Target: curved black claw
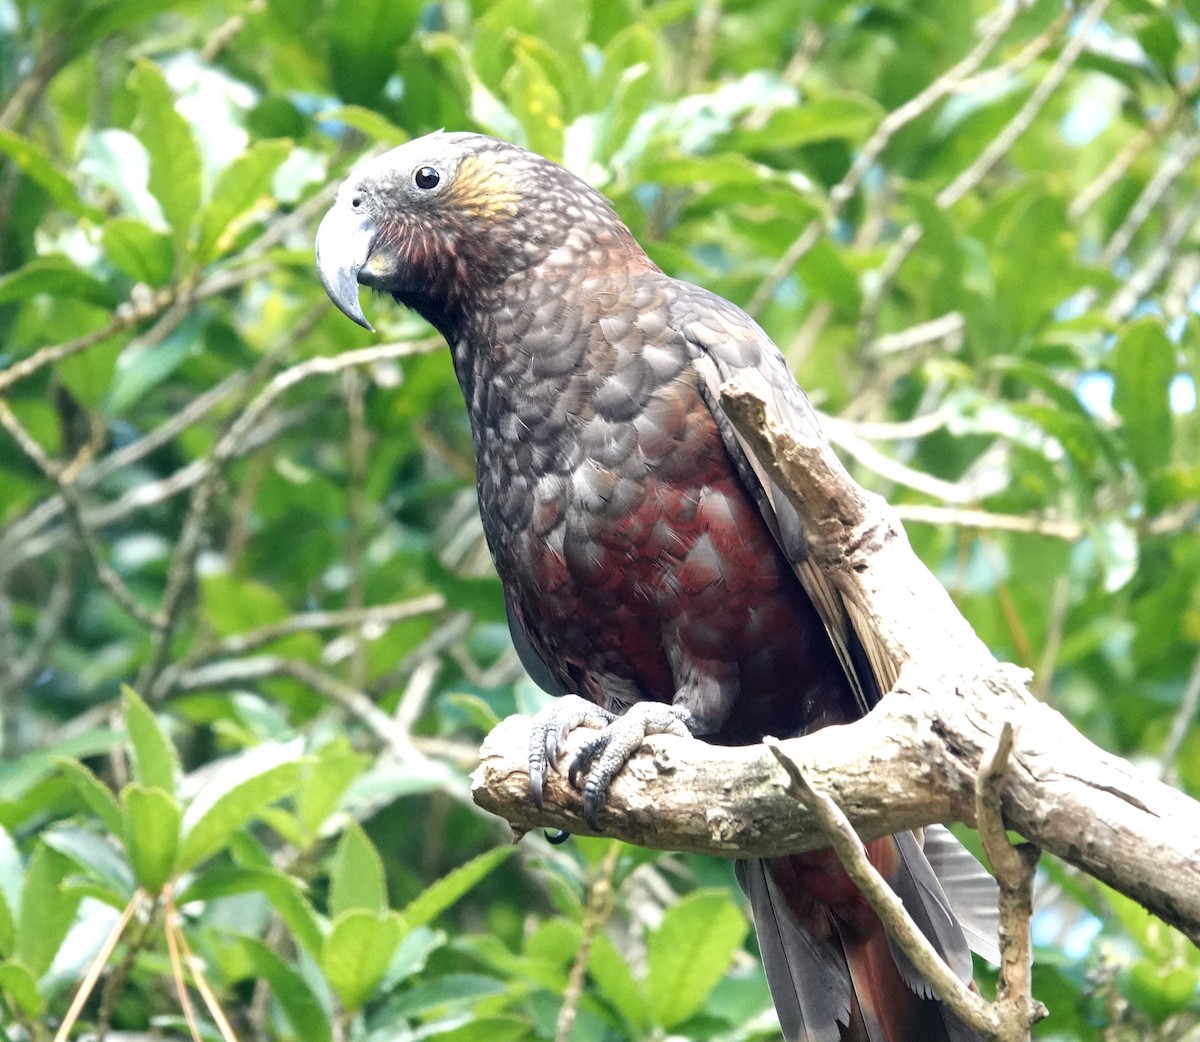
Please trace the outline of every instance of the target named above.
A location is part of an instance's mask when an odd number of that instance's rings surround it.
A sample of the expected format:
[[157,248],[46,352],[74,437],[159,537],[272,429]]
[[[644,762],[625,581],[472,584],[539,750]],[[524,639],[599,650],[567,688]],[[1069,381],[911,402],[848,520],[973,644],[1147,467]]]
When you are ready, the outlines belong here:
[[597,735],[582,746],[568,768],[568,779],[574,787],[579,788],[578,779],[585,772],[587,777],[582,789],[584,796],[584,817],[591,829],[600,833],[599,814],[607,799],[608,791],[613,779],[648,735],[666,733],[685,737],[695,735],[699,729],[691,712],[683,707],[655,702],[640,702],[634,704],[625,714],[615,719]]
[[528,762],[532,797],[539,811],[543,806],[543,793],[547,769],[558,770],[559,753],[568,734],[577,727],[605,728],[616,718],[613,714],[575,695],[568,695],[560,698],[537,714],[530,734]]

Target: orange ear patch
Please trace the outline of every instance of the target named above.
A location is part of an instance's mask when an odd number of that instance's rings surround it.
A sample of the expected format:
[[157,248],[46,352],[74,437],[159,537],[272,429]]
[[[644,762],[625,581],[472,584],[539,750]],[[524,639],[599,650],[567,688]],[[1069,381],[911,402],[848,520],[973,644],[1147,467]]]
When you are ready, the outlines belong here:
[[514,177],[515,171],[492,152],[464,157],[445,196],[447,203],[474,218],[499,219],[516,217],[520,196]]

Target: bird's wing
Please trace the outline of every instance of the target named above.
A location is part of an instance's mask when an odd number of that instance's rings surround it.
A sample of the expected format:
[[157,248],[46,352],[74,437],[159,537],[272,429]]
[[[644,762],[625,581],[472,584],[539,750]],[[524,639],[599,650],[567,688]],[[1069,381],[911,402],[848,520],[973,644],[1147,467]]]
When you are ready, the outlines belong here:
[[[862,712],[866,713],[893,684],[897,676],[869,628],[857,625],[845,602],[812,561],[798,513],[780,487],[774,483],[720,406],[720,386],[736,375],[752,381],[789,427],[807,436],[821,436],[817,415],[776,347],[756,323],[737,307],[703,289],[685,286],[674,324],[692,348],[701,393],[714,416],[726,448],[798,578],[817,609]],[[931,828],[929,858],[916,838],[908,835],[898,844],[901,866],[890,882],[946,958],[969,978],[970,963],[955,920],[959,922],[971,948],[990,960],[995,957],[996,886],[990,875],[945,829]],[[911,985],[906,959],[897,959],[899,968]]]
[[559,696],[571,693],[558,674],[553,671],[533,646],[522,620],[507,588],[503,591],[506,616],[512,641],[520,662],[531,679],[543,690],[552,695]]
[[779,416],[794,430],[820,435],[820,425],[807,397],[792,375],[779,351],[757,324],[731,303],[695,287],[688,287],[675,324],[693,350],[701,395],[712,412],[724,442],[747,488],[752,492],[767,523],[820,616],[863,715],[895,681],[894,671],[870,632],[857,631],[844,600],[810,558],[807,542],[798,514],[780,487],[770,477],[720,406],[720,387],[736,374],[754,383],[761,396],[774,403]]

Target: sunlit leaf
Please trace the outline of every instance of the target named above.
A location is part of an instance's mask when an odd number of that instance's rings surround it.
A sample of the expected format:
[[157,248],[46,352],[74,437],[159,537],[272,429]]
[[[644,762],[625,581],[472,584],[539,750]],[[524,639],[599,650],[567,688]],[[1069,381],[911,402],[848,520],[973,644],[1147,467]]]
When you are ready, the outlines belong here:
[[170,236],[154,229],[136,217],[114,217],[104,225],[101,234],[101,242],[110,261],[134,280],[156,287],[163,286],[170,280],[175,262],[174,248]]
[[191,868],[218,851],[228,840],[232,832],[246,824],[268,805],[294,789],[303,761],[302,744],[298,741],[285,744],[265,744],[255,747],[224,763],[186,808],[183,818],[183,832],[178,861],[181,871]]
[[51,158],[31,140],[21,136],[6,128],[0,128],[0,152],[8,156],[23,173],[47,192],[57,206],[78,216],[98,220],[103,216],[96,209],[84,203],[80,198],[70,175],[55,165]]
[[122,693],[123,716],[131,747],[134,778],[147,788],[158,788],[167,793],[175,793],[179,772],[179,760],[173,744],[151,709],[132,688],[125,686]]
[[1148,475],[1168,462],[1171,454],[1172,428],[1169,398],[1171,382],[1176,372],[1174,350],[1157,319],[1144,318],[1131,325],[1118,340],[1113,352],[1112,368],[1114,380],[1113,407],[1121,415],[1133,460],[1143,475]]
[[157,894],[173,874],[178,846],[181,811],[175,800],[163,790],[144,787],[132,782],[121,793],[125,817],[124,842],[137,883],[149,893]]
[[403,909],[404,920],[410,928],[429,923],[458,900],[512,854],[514,847],[497,847],[480,855],[446,875],[426,889]]
[[199,152],[190,127],[176,107],[175,99],[161,71],[147,60],[139,60],[129,76],[129,88],[138,100],[138,114],[133,129],[147,151],[150,160],[149,190],[158,201],[177,244],[185,244],[199,209],[201,190],[201,164]]
[[197,254],[202,263],[229,248],[226,240],[238,230],[240,220],[251,215],[256,207],[273,205],[270,192],[272,176],[293,148],[292,143],[286,140],[258,142],[231,163],[221,174],[213,190],[211,198],[201,213]]
[[700,1009],[713,987],[726,971],[747,930],[746,920],[733,904],[727,893],[715,891],[696,891],[668,909],[660,925],[650,937],[647,950],[648,968],[646,983],[647,1007],[657,1023],[669,1028],[693,1015]]
[[38,978],[49,968],[73,921],[78,903],[78,896],[71,896],[63,887],[64,877],[74,868],[71,860],[46,845],[38,843],[25,869],[13,953],[15,958]]
[[343,913],[334,920],[331,930],[325,941],[321,957],[321,966],[330,984],[348,1009],[358,1009],[369,997],[383,978],[405,928],[401,917],[393,912],[372,912],[361,909],[353,909]]
[[284,961],[272,948],[253,937],[242,936],[237,939],[242,953],[249,961],[257,977],[269,983],[272,997],[279,1005],[295,1036],[313,1042],[331,1042],[332,1028],[327,1010],[303,975]]
[[19,269],[0,276],[0,304],[24,300],[37,294],[46,294],[53,297],[75,297],[103,307],[110,307],[116,303],[115,295],[106,285],[84,271],[66,257],[58,255],[48,255],[33,260]]
[[330,879],[329,911],[332,918],[349,909],[363,909],[380,913],[388,908],[386,882],[383,863],[378,852],[357,822],[351,822],[344,830],[336,848]]

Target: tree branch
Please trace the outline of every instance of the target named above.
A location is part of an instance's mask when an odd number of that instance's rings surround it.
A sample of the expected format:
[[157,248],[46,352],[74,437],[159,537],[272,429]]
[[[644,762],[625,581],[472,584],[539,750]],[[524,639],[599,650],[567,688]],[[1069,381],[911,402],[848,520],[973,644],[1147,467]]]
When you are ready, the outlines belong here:
[[[864,840],[936,822],[976,821],[976,781],[1008,723],[1015,740],[998,792],[1005,826],[1143,904],[1160,918],[1200,942],[1200,805],[1088,742],[1059,714],[1029,695],[1026,672],[997,662],[971,630],[939,583],[914,555],[894,514],[881,499],[856,486],[822,436],[785,429],[768,403],[735,382],[723,390],[723,407],[772,477],[789,495],[800,514],[813,560],[842,598],[857,630],[873,633],[882,651],[875,667],[891,691],[865,719],[779,743],[815,787],[832,795]],[[829,845],[810,813],[786,795],[784,774],[764,745],[724,748],[658,736],[647,741],[611,787],[604,820],[606,834],[644,845],[728,856],[771,856]],[[475,802],[512,822],[519,831],[544,826],[586,834],[581,798],[558,773],[548,779],[543,814],[532,806],[527,771],[529,719],[512,718],[495,730],[485,743],[473,781]],[[567,741],[566,760],[584,739]]]

